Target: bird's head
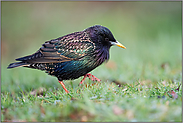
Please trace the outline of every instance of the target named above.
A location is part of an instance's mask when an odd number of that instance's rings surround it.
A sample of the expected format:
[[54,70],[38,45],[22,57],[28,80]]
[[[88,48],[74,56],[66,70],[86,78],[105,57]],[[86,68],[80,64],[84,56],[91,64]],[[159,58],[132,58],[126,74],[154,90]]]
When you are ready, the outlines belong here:
[[84,31],[88,32],[86,33],[90,35],[89,36],[93,42],[101,44],[104,46],[109,46],[109,47],[113,45],[119,46],[120,47],[125,49],[127,48],[116,40],[111,32],[108,28],[98,25],[96,25],[91,27],[90,27],[84,30]]

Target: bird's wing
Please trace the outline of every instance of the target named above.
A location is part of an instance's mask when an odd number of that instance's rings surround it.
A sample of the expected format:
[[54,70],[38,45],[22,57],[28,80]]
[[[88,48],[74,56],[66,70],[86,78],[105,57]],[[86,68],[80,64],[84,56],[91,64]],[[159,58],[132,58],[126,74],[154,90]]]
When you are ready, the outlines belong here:
[[56,39],[45,42],[39,50],[35,53],[31,55],[16,59],[16,60],[21,61],[32,63],[56,63],[70,61],[74,60],[78,60],[82,58],[88,54],[91,49],[95,47],[95,45],[88,37],[86,33],[84,33],[76,32]]

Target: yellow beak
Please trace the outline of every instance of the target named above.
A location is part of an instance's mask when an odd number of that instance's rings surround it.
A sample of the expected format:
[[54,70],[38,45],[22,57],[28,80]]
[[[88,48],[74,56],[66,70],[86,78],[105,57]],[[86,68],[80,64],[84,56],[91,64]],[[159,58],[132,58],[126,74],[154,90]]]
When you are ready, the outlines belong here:
[[117,41],[115,42],[111,42],[112,45],[115,45],[122,48],[126,49],[126,47]]

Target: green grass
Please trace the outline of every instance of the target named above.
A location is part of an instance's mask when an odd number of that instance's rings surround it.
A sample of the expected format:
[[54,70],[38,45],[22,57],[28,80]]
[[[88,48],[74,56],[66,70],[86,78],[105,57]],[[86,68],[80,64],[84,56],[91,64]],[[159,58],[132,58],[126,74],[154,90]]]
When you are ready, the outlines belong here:
[[[93,85],[93,82],[89,81],[86,85],[77,86],[77,83],[67,82],[66,85],[70,92],[70,95],[65,93],[62,88],[59,84],[57,89],[55,86],[57,82],[52,82],[50,78],[51,85],[48,81],[40,80],[38,85],[37,81],[28,79],[32,86],[28,84],[24,80],[20,80],[22,84],[19,86],[14,83],[12,90],[18,90],[16,91],[3,91],[1,94],[1,108],[2,112],[1,114],[2,118],[1,121],[56,121],[54,122],[63,121],[91,121],[95,122],[104,121],[108,122],[129,121],[165,121],[181,121],[182,105],[182,89],[180,86],[180,90],[176,90],[181,82],[181,77],[180,75],[173,81],[164,81],[154,82],[137,80],[130,84],[126,83],[122,83],[121,87],[110,81],[102,82],[97,83]],[[33,90],[31,89],[33,85],[34,89],[39,89],[39,87],[43,87],[46,89],[42,94],[36,95],[32,95]],[[178,97],[176,98],[172,97],[169,93],[172,89],[177,93]],[[22,85],[30,87],[26,89],[23,89]],[[34,76],[35,79],[40,77],[38,76]],[[33,76],[33,73],[29,76]]]
[[[145,122],[182,122],[182,49],[182,25],[181,2],[2,2],[2,41],[1,88],[1,121],[28,121],[32,122],[36,121],[40,122],[57,121],[68,121],[117,122],[128,122],[132,121]],[[118,47],[111,47],[110,52],[110,59],[107,64],[103,64],[91,72],[94,75],[102,80],[102,82],[93,82],[87,78],[83,85],[77,86],[82,79],[63,81],[71,94],[66,94],[56,78],[48,75],[42,71],[25,68],[6,69],[9,63],[13,63],[16,58],[33,53],[40,48],[41,44],[48,40],[76,31],[82,30],[96,24],[101,24],[109,28],[112,32],[117,40],[127,47],[125,50]]]

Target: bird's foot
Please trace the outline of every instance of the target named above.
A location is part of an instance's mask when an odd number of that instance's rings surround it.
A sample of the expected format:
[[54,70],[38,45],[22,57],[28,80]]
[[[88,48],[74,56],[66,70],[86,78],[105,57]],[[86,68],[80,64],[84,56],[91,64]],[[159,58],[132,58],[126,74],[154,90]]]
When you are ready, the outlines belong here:
[[69,92],[66,88],[63,82],[61,81],[59,81],[59,82],[62,86],[66,93],[70,93]]
[[84,74],[84,77],[79,84],[82,84],[86,78],[87,77],[93,81],[102,81],[93,75],[89,73],[88,72],[85,76]]

